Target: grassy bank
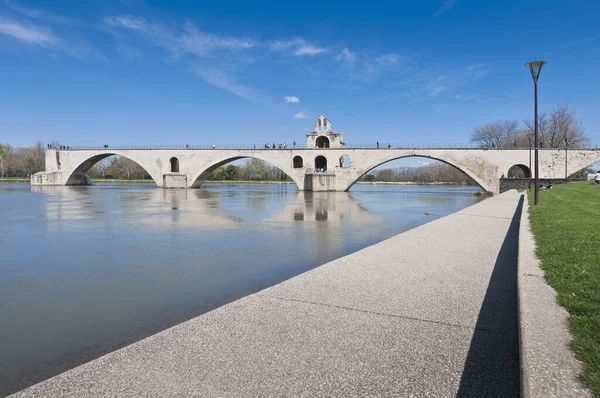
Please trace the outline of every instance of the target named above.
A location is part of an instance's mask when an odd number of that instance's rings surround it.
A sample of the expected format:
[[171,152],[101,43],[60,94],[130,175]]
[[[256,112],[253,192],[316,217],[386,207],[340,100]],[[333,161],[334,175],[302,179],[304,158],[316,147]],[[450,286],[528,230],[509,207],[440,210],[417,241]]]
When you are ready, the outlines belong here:
[[[572,348],[580,360],[586,364],[582,380],[583,384],[591,388],[596,396],[600,397],[600,215],[600,186],[585,182],[559,185],[550,190],[540,192],[540,206],[530,206],[531,222],[537,245],[537,254],[541,261],[548,283],[557,291],[559,304],[570,313],[570,326],[573,336]],[[530,193],[530,203],[533,203],[533,193]]]
[[13,182],[29,182],[29,178],[19,177],[1,177],[0,179],[0,183]]

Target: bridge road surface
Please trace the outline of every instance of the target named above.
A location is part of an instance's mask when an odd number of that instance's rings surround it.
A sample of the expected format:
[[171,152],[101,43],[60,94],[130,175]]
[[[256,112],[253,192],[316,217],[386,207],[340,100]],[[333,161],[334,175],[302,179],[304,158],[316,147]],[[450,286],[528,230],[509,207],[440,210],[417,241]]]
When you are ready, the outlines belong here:
[[277,285],[236,301],[71,370],[17,393],[14,397],[189,397],[363,397],[367,396],[422,397],[518,397],[519,376],[516,287],[517,240],[522,199],[516,191],[510,191],[331,262]]

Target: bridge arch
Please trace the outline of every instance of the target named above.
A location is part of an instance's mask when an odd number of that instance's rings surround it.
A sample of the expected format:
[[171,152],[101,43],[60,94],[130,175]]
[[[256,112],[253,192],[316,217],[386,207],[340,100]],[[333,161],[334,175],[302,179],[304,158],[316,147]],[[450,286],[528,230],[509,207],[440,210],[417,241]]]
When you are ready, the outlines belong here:
[[208,165],[204,166],[198,171],[192,173],[191,176],[192,177],[190,187],[193,188],[200,188],[213,171],[214,171],[218,168],[234,161],[242,159],[250,159],[252,158],[259,159],[276,167],[288,176],[296,185],[298,189],[302,190],[304,186],[303,181],[300,177],[299,173],[303,173],[303,169],[299,168],[294,169],[293,164],[289,164],[289,159],[284,166],[284,164],[268,157],[265,157],[253,155],[245,155],[241,156],[228,156],[212,162]]
[[531,178],[532,174],[531,175],[531,171],[528,166],[521,164],[515,164],[508,169],[506,175],[507,178]]
[[134,162],[144,170],[152,179],[157,186],[160,186],[161,177],[151,172],[150,168],[141,161],[138,160],[133,157],[124,155],[118,151],[109,151],[98,153],[83,160],[84,161],[75,162],[76,166],[71,170],[61,170],[66,177],[65,180],[65,185],[86,185],[85,176],[93,166],[100,161],[111,156],[119,156],[130,160]]
[[421,154],[408,154],[410,155],[389,156],[374,162],[366,166],[360,168],[353,177],[353,181],[348,184],[344,191],[348,191],[359,179],[374,169],[384,164],[394,160],[411,157],[421,157],[439,161],[454,167],[466,175],[478,185],[479,187],[488,192],[493,192],[495,190],[473,172],[464,166],[451,159],[449,159]]

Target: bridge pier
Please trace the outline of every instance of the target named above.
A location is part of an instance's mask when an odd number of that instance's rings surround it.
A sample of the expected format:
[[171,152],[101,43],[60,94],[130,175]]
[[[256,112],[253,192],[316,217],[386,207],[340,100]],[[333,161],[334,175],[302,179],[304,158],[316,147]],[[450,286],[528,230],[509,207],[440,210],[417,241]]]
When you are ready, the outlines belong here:
[[187,188],[188,186],[187,175],[182,173],[169,173],[163,175],[163,188]]
[[40,172],[36,173],[31,176],[30,182],[32,186],[39,186],[43,185],[50,186],[57,186],[66,185],[63,181],[63,173],[59,171],[52,171],[48,172]]
[[336,187],[336,177],[335,173],[325,172],[321,173],[307,173],[305,176],[304,191],[320,192],[335,191],[340,191]]

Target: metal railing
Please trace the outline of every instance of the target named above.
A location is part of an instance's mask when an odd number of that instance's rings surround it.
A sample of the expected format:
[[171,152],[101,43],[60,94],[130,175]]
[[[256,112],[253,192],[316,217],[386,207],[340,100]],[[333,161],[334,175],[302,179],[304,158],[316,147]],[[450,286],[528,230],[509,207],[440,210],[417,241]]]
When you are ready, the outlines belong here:
[[[317,149],[468,149],[509,150],[529,150],[529,147],[502,148],[486,147],[482,147],[474,144],[454,143],[380,143],[379,145],[375,144],[348,144],[341,148],[308,148],[304,145],[288,145],[284,148],[277,145],[274,149],[272,145],[267,148],[263,145],[248,144],[244,145],[232,145],[228,144],[222,145],[203,144],[199,145],[133,145],[69,146],[51,147],[47,149],[68,150],[74,151],[83,150],[185,150],[266,150],[284,150]],[[600,149],[600,144],[591,145],[586,148],[568,148],[568,150]],[[550,150],[563,149],[565,148],[540,148],[540,150]]]

